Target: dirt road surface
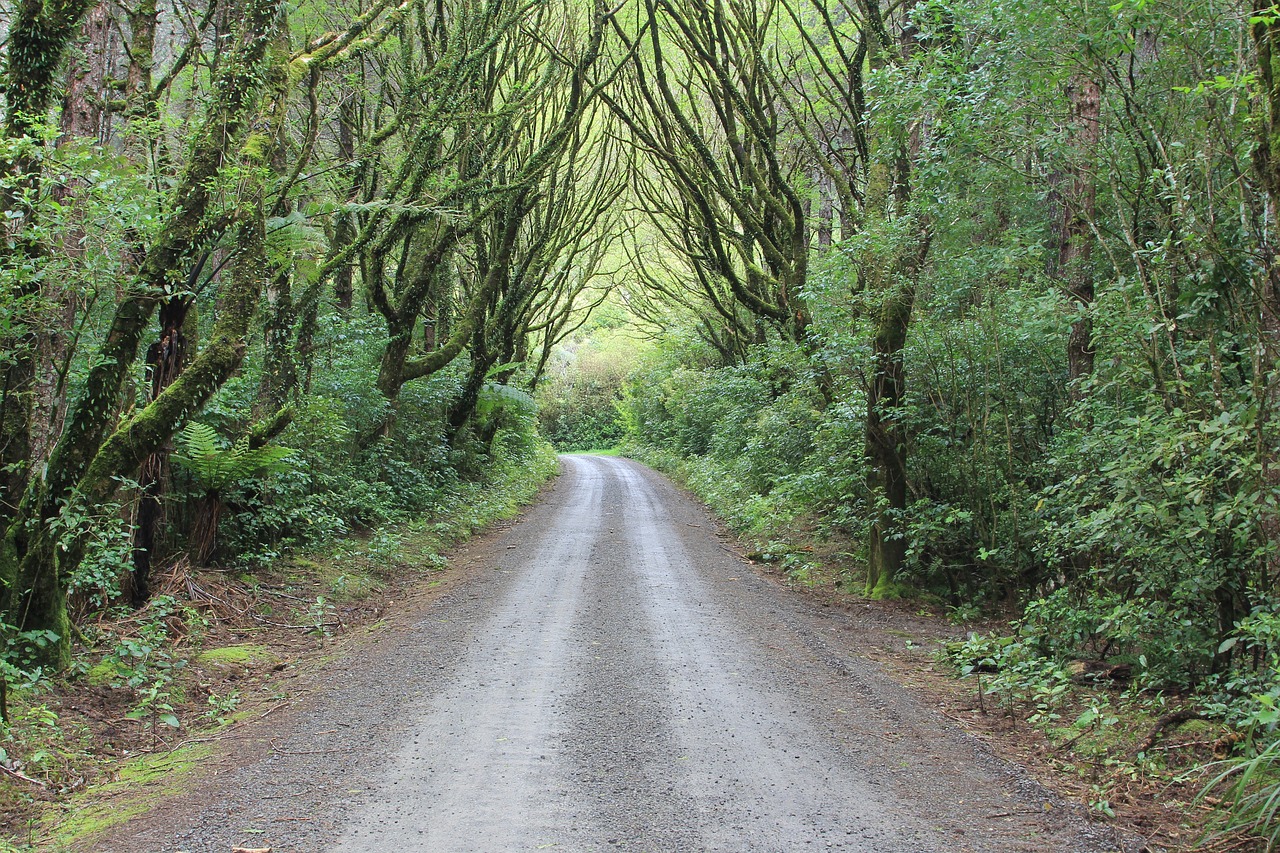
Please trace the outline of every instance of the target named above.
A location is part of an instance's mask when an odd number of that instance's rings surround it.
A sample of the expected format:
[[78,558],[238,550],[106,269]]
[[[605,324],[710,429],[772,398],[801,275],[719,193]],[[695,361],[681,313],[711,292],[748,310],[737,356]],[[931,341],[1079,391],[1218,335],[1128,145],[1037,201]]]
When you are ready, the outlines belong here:
[[198,790],[130,823],[95,849],[113,853],[230,851],[234,845],[290,853],[448,853],[522,851],[858,851],[892,853],[1120,850],[1121,845],[918,702],[859,655],[858,638],[834,612],[818,613],[754,571],[727,547],[707,513],[658,474],[625,459],[567,455],[559,481],[520,522],[464,551],[467,576],[397,629],[388,629],[328,670],[303,701],[211,766]]

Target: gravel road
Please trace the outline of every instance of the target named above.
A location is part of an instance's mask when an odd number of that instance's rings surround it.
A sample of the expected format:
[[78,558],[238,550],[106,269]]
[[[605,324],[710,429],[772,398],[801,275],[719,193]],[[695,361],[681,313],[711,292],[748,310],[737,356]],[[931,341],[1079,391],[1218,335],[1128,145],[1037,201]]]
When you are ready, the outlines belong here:
[[835,612],[818,612],[758,575],[725,545],[707,513],[662,477],[631,461],[609,457],[565,456],[559,481],[519,523],[464,550],[465,577],[404,625],[375,635],[318,677],[303,702],[212,763],[199,789],[134,821],[96,850],[205,853],[271,846],[275,853],[363,853],[501,851],[798,851],[827,849],[884,853],[1120,850],[1105,828],[1090,824],[904,691],[858,654],[858,636]]

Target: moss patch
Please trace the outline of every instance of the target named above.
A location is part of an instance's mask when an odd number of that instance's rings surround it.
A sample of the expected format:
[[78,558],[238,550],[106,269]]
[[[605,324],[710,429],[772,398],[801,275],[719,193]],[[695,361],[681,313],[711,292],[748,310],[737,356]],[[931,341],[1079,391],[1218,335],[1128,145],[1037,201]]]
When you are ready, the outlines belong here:
[[197,655],[196,662],[203,664],[228,664],[248,667],[258,664],[278,662],[278,657],[270,649],[262,645],[245,643],[204,650]]
[[111,686],[118,684],[128,678],[129,671],[117,661],[107,660],[91,667],[85,674],[85,679],[89,685],[98,687]]
[[38,849],[58,851],[73,849],[88,849],[83,846],[102,833],[148,810],[159,800],[186,792],[198,764],[213,752],[209,744],[194,744],[169,753],[141,756],[125,762],[117,768],[114,781],[92,787],[72,799],[63,809],[45,816],[37,828]]

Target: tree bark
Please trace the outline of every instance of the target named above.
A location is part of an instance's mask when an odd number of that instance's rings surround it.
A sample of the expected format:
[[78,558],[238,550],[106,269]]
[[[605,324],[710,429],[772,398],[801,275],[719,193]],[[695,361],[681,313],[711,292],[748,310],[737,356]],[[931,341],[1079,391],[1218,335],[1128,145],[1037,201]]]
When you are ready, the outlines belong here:
[[[350,175],[351,186],[348,201],[353,202],[358,198],[361,187],[361,171],[354,167],[355,153],[355,135],[356,113],[354,95],[349,94],[340,102],[338,114],[338,140],[339,156],[344,164],[344,171]],[[340,311],[349,312],[353,306],[354,288],[354,266],[349,262],[341,265],[334,273],[334,286],[335,300]],[[349,210],[341,210],[336,215],[333,236],[334,247],[342,248],[350,244],[355,235],[353,215]]]
[[1095,296],[1093,275],[1091,264],[1094,241],[1091,226],[1096,214],[1096,192],[1093,171],[1088,164],[1100,141],[1101,88],[1097,81],[1077,75],[1068,86],[1071,122],[1069,130],[1072,161],[1067,173],[1062,217],[1059,223],[1057,271],[1065,291],[1078,314],[1071,327],[1067,347],[1068,377],[1072,402],[1082,400],[1081,381],[1094,373],[1091,313]]
[[[123,591],[135,607],[141,607],[150,597],[152,569],[164,522],[163,499],[169,476],[169,446],[167,442],[142,461],[138,474],[139,492],[132,552],[133,570]],[[149,382],[149,400],[154,400],[177,379],[189,360],[190,350],[186,335],[187,318],[192,301],[189,297],[181,296],[166,301],[159,310],[161,334],[145,355]]]
[[254,417],[262,418],[282,409],[296,390],[298,382],[292,342],[296,313],[291,292],[292,272],[287,266],[276,270],[266,289],[265,302],[263,366],[254,411]]
[[108,99],[107,84],[113,57],[113,36],[110,1],[100,0],[88,12],[81,28],[78,49],[70,52],[60,120],[63,133],[73,138],[89,140],[101,145],[108,141],[110,134],[110,114],[106,107]]
[[914,286],[905,285],[883,300],[874,336],[871,381],[868,394],[866,427],[867,487],[869,495],[876,501],[868,543],[868,564],[865,594],[873,598],[883,597],[891,591],[893,582],[904,564],[907,546],[901,517],[906,505],[906,471],[905,434],[900,419],[900,409],[906,389],[902,355],[914,300]]
[[868,565],[865,592],[871,598],[881,598],[892,594],[894,582],[904,565],[908,545],[903,524],[907,503],[907,433],[902,421],[906,384],[903,356],[914,306],[916,284],[930,245],[930,235],[922,230],[895,272],[897,281],[882,299],[876,316],[865,432],[868,494],[875,503],[868,541]]
[[[1259,292],[1259,328],[1262,357],[1257,381],[1259,410],[1256,449],[1261,467],[1262,486],[1273,494],[1280,492],[1280,459],[1276,458],[1280,431],[1275,427],[1280,414],[1280,324],[1280,223],[1277,219],[1280,214],[1280,17],[1271,3],[1254,0],[1255,22],[1252,27],[1264,104],[1258,123],[1259,140],[1253,155],[1253,165],[1265,191],[1266,223],[1261,254],[1263,264]],[[1267,557],[1261,562],[1255,582],[1260,590],[1269,593],[1280,579],[1280,514],[1265,507],[1261,526]]]

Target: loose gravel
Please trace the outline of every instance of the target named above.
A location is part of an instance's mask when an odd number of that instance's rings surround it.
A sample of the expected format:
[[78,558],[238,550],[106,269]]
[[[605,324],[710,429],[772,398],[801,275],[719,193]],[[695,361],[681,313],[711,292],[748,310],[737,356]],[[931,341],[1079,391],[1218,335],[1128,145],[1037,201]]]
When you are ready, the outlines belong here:
[[859,654],[858,631],[838,614],[819,612],[760,576],[726,545],[707,512],[661,476],[631,461],[610,457],[566,456],[556,486],[518,523],[469,547],[457,558],[463,578],[404,622],[370,636],[309,680],[296,705],[252,728],[248,738],[226,745],[188,796],[160,804],[92,848],[107,853],[226,853],[236,846],[294,853],[573,851],[865,851],[869,853],[1003,853],[1007,851],[1119,851],[1126,845],[1107,828],[1091,823],[919,702]]

